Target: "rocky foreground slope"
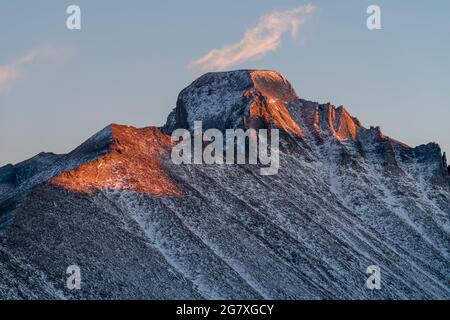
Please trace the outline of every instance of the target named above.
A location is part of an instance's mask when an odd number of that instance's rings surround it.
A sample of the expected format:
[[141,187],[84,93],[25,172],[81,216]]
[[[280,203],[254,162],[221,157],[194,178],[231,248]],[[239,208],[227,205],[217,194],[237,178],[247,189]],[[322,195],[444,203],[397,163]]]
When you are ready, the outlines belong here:
[[[383,135],[379,128],[366,128],[344,108],[300,99],[285,78],[274,71],[242,71],[205,74],[180,93],[177,105],[163,128],[152,127],[140,129],[111,124],[67,155],[43,154],[21,163],[0,168],[0,298],[46,299],[123,298],[158,299],[450,299],[450,176],[445,157],[434,143],[413,148]],[[261,176],[256,165],[174,165],[170,159],[170,133],[177,128],[193,129],[193,121],[202,120],[204,128],[256,128],[275,127],[281,129],[280,171],[277,175]],[[69,290],[65,287],[67,266],[80,265],[82,278],[81,290]],[[366,289],[366,267],[377,264],[381,269],[381,290]]]

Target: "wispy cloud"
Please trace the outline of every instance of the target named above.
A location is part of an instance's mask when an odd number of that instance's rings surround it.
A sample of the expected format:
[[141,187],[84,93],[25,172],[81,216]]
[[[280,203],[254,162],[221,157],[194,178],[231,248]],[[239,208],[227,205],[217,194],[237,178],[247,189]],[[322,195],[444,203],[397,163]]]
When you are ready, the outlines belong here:
[[0,93],[5,91],[7,89],[16,81],[24,77],[24,68],[28,65],[39,62],[44,62],[59,63],[64,61],[73,53],[73,49],[67,46],[41,45],[33,48],[23,55],[7,64],[0,65]]
[[280,44],[284,33],[290,32],[293,38],[297,36],[301,25],[305,22],[305,20],[316,8],[312,5],[306,5],[283,11],[275,11],[267,15],[261,17],[257,25],[247,30],[242,38],[239,42],[227,45],[220,49],[214,49],[201,58],[190,63],[188,68],[202,72],[213,71],[222,71],[232,66],[248,60],[253,60],[263,57],[267,52],[276,51]]

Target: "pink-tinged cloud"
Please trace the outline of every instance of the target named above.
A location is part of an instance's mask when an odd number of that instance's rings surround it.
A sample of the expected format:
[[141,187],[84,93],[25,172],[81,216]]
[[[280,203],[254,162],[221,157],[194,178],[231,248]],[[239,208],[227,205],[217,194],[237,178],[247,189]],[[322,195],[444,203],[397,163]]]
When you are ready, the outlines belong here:
[[248,60],[253,60],[261,58],[268,52],[272,52],[277,50],[281,43],[283,34],[289,31],[293,38],[297,37],[301,25],[304,24],[307,17],[314,12],[315,8],[313,5],[305,5],[284,11],[275,11],[260,18],[258,24],[254,27],[247,30],[242,38],[239,42],[227,45],[220,49],[214,49],[201,58],[190,63],[188,68],[202,72],[215,71],[223,71],[233,66]]
[[63,62],[70,57],[74,50],[71,47],[50,45],[44,45],[35,47],[22,56],[7,64],[0,65],[0,93],[5,91],[7,89],[16,81],[22,78],[24,74],[24,68],[28,65],[41,62],[59,63]]

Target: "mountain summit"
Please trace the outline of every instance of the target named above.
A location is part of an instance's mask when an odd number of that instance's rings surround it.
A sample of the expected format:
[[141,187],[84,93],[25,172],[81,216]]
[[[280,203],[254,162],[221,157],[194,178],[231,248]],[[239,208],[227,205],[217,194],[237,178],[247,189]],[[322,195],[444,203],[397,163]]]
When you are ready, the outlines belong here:
[[209,73],[199,78],[180,93],[175,110],[170,114],[164,130],[170,132],[177,128],[183,128],[193,130],[193,121],[202,121],[204,128],[215,128],[219,129],[234,128],[241,128],[261,125],[259,120],[263,120],[266,125],[273,124],[287,131],[302,136],[301,130],[290,116],[286,106],[298,98],[290,83],[280,74],[274,71],[241,70],[229,72]]
[[[298,96],[288,81],[276,71],[254,70],[204,74],[180,93],[176,106],[163,127],[137,128],[113,124],[105,128],[67,155],[43,153],[21,163],[0,168],[0,298],[44,299],[48,298],[75,299],[134,298],[165,299],[450,299],[448,276],[450,272],[450,178],[446,157],[435,143],[413,148],[384,135],[378,127],[366,128],[344,108],[308,101]],[[177,128],[192,130],[194,121],[203,121],[203,129],[276,128],[281,130],[280,169],[276,176],[260,176],[256,165],[175,165],[170,159],[171,143],[170,134]],[[66,268],[74,263],[82,269],[82,290],[71,291],[64,287]],[[378,265],[382,275],[381,291],[366,288],[367,267]]]

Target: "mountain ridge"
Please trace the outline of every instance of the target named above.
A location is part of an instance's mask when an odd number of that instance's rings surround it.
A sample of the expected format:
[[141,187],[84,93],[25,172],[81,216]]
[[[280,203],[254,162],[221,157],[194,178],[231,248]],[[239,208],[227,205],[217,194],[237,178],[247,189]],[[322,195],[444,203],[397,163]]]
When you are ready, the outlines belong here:
[[[433,143],[412,148],[384,135],[378,127],[366,128],[343,107],[316,103],[299,98],[288,81],[275,71],[240,70],[232,72],[210,73],[199,78],[180,93],[177,104],[163,127],[138,128],[111,124],[66,155],[41,154],[25,162],[0,168],[0,280],[0,298],[43,298],[96,299],[100,298],[215,299],[449,299],[450,291],[446,280],[450,271],[450,179],[445,156],[438,145]],[[204,129],[280,128],[280,174],[264,177],[258,174],[258,165],[176,165],[170,161],[170,133],[179,128],[193,130],[193,121],[203,121]],[[65,268],[74,263],[80,264],[83,274],[84,289],[73,292],[62,286]],[[382,290],[368,290],[365,286],[366,268],[374,263],[382,269]],[[23,277],[21,272],[37,276]]]

